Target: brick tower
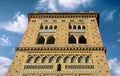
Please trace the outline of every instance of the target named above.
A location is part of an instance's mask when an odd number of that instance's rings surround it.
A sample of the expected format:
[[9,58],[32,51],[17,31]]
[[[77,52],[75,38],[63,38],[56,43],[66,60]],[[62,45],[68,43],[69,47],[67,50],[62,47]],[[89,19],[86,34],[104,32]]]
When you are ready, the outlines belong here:
[[21,41],[19,46],[16,48],[16,52],[14,58],[8,71],[6,75],[9,76],[111,76],[106,57],[106,48],[103,46],[99,30],[99,14],[91,11],[91,12],[86,13],[82,12],[78,13],[41,13],[37,12],[31,13],[28,14],[28,26]]

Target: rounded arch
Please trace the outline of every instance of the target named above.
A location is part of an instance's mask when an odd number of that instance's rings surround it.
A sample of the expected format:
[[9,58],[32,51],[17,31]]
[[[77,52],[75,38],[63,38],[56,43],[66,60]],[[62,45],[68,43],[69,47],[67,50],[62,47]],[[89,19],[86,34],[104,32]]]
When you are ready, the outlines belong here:
[[76,44],[76,39],[72,34],[69,38],[69,43],[72,44]]
[[37,41],[37,44],[44,44],[45,40],[46,39],[42,36],[40,36]]
[[68,63],[69,59],[69,57],[67,55],[64,59],[64,63]]
[[41,24],[40,29],[43,29],[43,25],[42,26]]
[[85,29],[85,25],[84,26],[83,24],[82,29]]
[[41,63],[43,63],[47,62],[47,57],[45,57],[47,56],[43,57]]
[[57,29],[57,25],[56,26],[55,24],[54,29]]
[[87,43],[86,39],[83,35],[81,36],[80,36],[78,41],[80,45],[81,44],[86,44]]
[[53,63],[54,61],[54,57],[52,56],[51,58],[50,56],[49,63]]
[[49,29],[53,29],[52,25],[50,25]]
[[38,63],[40,59],[40,57],[36,57],[34,61],[34,63]]
[[90,61],[90,57],[88,55],[85,59],[85,63],[89,63]]
[[48,26],[46,24],[45,29],[48,29]]
[[73,29],[76,29],[76,25],[75,26],[74,24]]
[[71,59],[71,63],[75,63],[76,59],[76,57],[74,55]]
[[83,59],[83,57],[81,55],[78,59],[78,63],[81,63]]
[[31,63],[33,59],[33,57],[31,56],[29,57],[28,58],[26,62],[27,63]]
[[58,63],[62,62],[62,58],[63,57],[59,56],[56,61],[56,63]]
[[46,44],[55,44],[55,39],[52,35],[48,37],[47,40]]
[[78,29],[81,29],[81,27],[82,26],[78,25]]

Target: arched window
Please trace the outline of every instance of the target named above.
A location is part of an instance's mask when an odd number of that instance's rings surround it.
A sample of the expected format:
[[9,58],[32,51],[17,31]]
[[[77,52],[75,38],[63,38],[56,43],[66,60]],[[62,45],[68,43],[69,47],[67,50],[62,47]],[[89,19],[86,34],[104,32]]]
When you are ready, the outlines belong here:
[[62,58],[60,57],[58,57],[56,61],[56,63],[58,63],[62,62]]
[[50,25],[49,29],[52,29],[52,25]]
[[43,63],[47,62],[47,57],[43,57],[41,63]]
[[56,26],[55,24],[54,29],[57,29],[57,25]]
[[72,27],[73,26],[69,25],[69,29],[72,29]]
[[69,38],[69,43],[72,44],[76,44],[76,39],[72,34]]
[[53,36],[49,36],[47,39],[47,44],[55,44],[55,38]]
[[34,63],[38,63],[40,59],[40,57],[36,57],[34,61]]
[[78,63],[81,63],[83,58],[82,57],[81,55],[78,59]]
[[45,29],[48,29],[48,26],[46,24]]
[[71,63],[75,63],[76,58],[73,56],[71,59]]
[[75,26],[74,24],[73,29],[76,29],[76,25]]
[[82,29],[85,29],[85,26],[82,26]]
[[43,29],[43,26],[41,24],[40,29]]
[[58,64],[57,67],[57,71],[61,71],[61,64]]
[[50,57],[49,62],[49,63],[53,63],[54,61],[54,57]]
[[78,29],[81,29],[81,26],[79,24]]
[[68,56],[64,58],[64,63],[67,63],[69,58]]
[[86,38],[84,36],[80,36],[79,39],[79,44],[86,44],[87,42],[86,43]]
[[27,63],[31,63],[33,59],[33,57],[29,57],[26,62]]
[[85,59],[85,63],[89,63],[90,61],[90,57],[88,55]]
[[43,36],[40,36],[38,39],[37,44],[44,44],[45,40]]

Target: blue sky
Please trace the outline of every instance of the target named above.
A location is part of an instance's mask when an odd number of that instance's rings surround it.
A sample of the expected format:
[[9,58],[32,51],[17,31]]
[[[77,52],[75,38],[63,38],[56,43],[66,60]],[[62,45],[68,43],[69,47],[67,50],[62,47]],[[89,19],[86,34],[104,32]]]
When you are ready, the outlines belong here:
[[96,0],[1,0],[0,3],[0,76],[5,76],[5,72],[6,72],[12,59],[13,59],[15,52],[15,50],[14,50],[19,44],[25,30],[27,25],[27,14],[36,10],[37,10],[40,12],[78,12],[82,11],[86,12],[93,11],[100,13],[100,22],[99,26],[103,42],[107,49],[107,56],[109,64],[111,70],[112,76],[120,76],[120,1],[118,0]]

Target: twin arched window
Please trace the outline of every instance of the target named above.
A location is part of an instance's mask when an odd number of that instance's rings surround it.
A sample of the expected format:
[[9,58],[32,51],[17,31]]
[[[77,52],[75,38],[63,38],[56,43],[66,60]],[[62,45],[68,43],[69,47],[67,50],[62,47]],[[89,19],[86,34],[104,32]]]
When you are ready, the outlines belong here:
[[[55,38],[53,36],[49,36],[46,41],[46,44],[55,44]],[[37,41],[37,44],[44,44],[45,42],[45,38],[42,36],[40,36]]]
[[[87,42],[86,43],[86,39],[83,35],[78,38],[78,43],[81,44],[86,44]],[[72,35],[69,37],[69,44],[76,44],[76,42],[77,42],[75,37]]]

